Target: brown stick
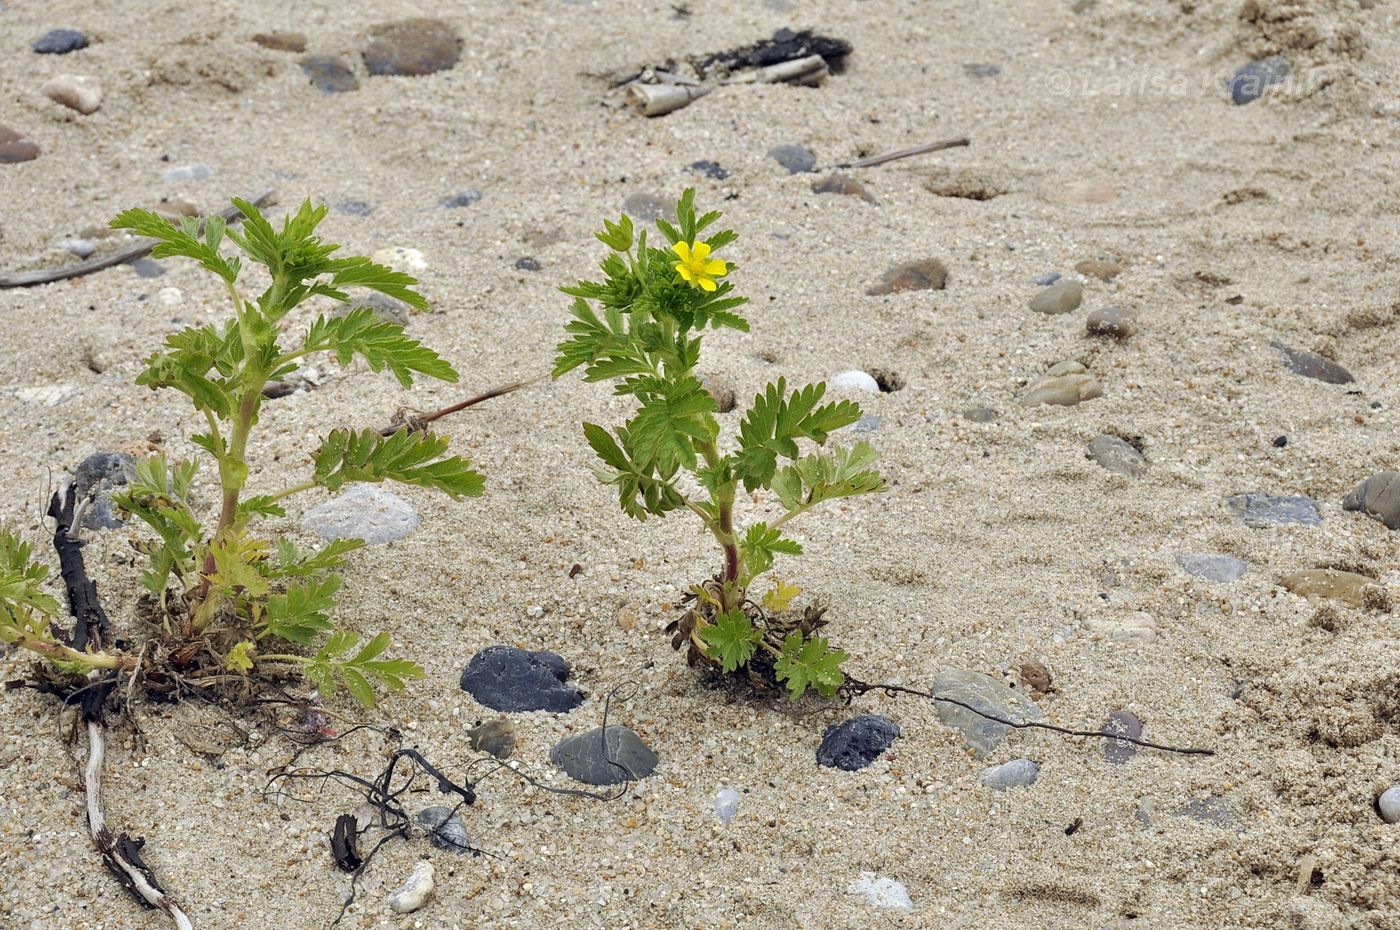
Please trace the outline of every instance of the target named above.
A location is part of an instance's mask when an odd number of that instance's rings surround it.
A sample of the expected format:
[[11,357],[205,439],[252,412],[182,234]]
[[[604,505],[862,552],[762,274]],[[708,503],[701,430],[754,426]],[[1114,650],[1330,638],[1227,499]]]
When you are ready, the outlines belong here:
[[970,141],[966,136],[953,139],[935,142],[880,155],[865,158],[850,162],[837,164],[835,168],[860,168],[871,167],[895,160],[949,148],[970,146]]
[[420,429],[429,423],[447,415],[466,409],[496,397],[508,394],[544,379],[547,375],[541,375],[531,379],[499,386],[463,401],[420,416],[409,415],[402,411],[394,418],[402,421],[380,429],[381,436],[391,436],[406,425],[411,429]]
[[[128,246],[106,255],[91,258],[59,268],[0,275],[0,289],[34,286],[77,277],[143,257],[151,251],[158,241],[154,239],[140,238]],[[276,191],[269,189],[252,198],[252,203],[259,208],[274,201]],[[236,207],[230,206],[217,214],[227,222],[236,222],[240,215]]]

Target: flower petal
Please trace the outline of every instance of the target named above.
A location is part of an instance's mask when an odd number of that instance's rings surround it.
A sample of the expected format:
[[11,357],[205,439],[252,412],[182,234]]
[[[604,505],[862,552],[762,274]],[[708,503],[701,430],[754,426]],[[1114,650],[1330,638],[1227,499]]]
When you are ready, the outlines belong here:
[[685,281],[693,283],[694,279],[694,273],[687,267],[685,263],[677,262],[673,266],[676,271]]
[[702,241],[696,241],[693,246],[693,254],[696,259],[702,261],[707,258],[711,251],[710,245]]
[[702,270],[703,274],[719,277],[723,276],[727,274],[727,267],[724,260],[713,259],[703,263]]
[[684,261],[691,261],[691,251],[689,243],[682,241],[678,241],[672,247],[673,251]]
[[714,280],[708,277],[701,277],[699,280],[700,287],[705,291],[712,292],[716,290],[717,286]]

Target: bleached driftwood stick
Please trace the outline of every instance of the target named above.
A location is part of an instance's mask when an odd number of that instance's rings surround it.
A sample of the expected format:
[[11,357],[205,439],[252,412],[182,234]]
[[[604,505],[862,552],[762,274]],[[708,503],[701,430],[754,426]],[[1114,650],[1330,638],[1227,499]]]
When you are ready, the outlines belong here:
[[830,72],[825,61],[820,55],[812,55],[804,58],[794,59],[744,73],[720,82],[724,84],[759,83],[780,83],[785,82],[815,86],[823,82]]
[[634,83],[629,86],[627,98],[644,116],[651,117],[660,116],[684,107],[694,100],[711,92],[712,88],[703,85],[695,86],[668,84],[648,84]]

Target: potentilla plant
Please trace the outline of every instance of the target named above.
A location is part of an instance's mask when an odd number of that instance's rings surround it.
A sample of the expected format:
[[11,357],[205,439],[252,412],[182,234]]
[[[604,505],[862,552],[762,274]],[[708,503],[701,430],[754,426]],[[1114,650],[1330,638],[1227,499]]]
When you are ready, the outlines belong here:
[[[206,428],[191,438],[217,469],[220,495],[217,511],[203,513],[192,492],[197,462],[171,462],[162,453],[142,459],[116,505],[155,532],[136,544],[150,559],[140,583],[150,592],[162,634],[159,658],[142,652],[145,675],[160,678],[162,668],[189,681],[301,669],[326,696],[342,685],[361,703],[374,704],[376,683],[396,692],[424,672],[410,660],[386,658],[387,632],[368,638],[334,627],[330,615],[343,581],[337,571],[362,541],[342,539],[309,551],[284,538],[270,540],[254,531],[261,519],[285,516],[284,502],[319,487],[334,492],[353,482],[395,482],[432,488],[456,498],[481,495],[485,481],[462,457],[446,455],[446,438],[406,426],[387,436],[374,429],[333,429],[314,453],[306,480],[270,493],[247,495],[251,447],[268,383],[288,376],[309,356],[330,354],[343,366],[360,357],[375,373],[388,369],[406,389],[418,375],[454,383],[459,376],[444,359],[365,306],[318,318],[291,340],[290,312],[314,296],[349,302],[348,288],[369,288],[421,309],[427,306],[412,277],[359,257],[333,257],[339,246],[322,242],[314,233],[327,211],[306,201],[277,230],[247,201],[233,201],[243,216],[242,232],[228,227],[218,216],[175,224],[147,210],[128,210],[111,224],[157,240],[155,257],[190,257],[223,281],[233,312],[224,324],[187,328],[167,338],[164,349],[149,357],[137,383],[187,395]],[[14,534],[0,534],[0,639],[46,657],[65,673],[137,668],[137,653],[73,648],[53,634],[56,605],[40,588],[46,573]],[[266,287],[252,298],[239,289],[244,258],[266,269]],[[225,254],[224,243],[232,243],[239,254]]]
[[[756,601],[750,593],[759,578],[772,570],[778,557],[802,554],[802,545],[784,533],[787,523],[827,500],[882,491],[887,486],[873,466],[876,455],[869,443],[803,454],[800,442],[823,446],[832,432],[860,419],[859,405],[849,400],[823,403],[824,382],[789,391],[784,378],[766,386],[743,417],[733,448],[722,449],[716,403],[697,375],[703,332],[722,327],[748,332],[748,322],[736,312],[748,299],[734,295],[730,276],[736,267],[716,254],[738,237],[730,230],[705,232],[722,216],[718,211],[696,216],[693,190],[686,190],[676,206],[676,223],[657,221],[670,248],[653,248],[625,214],[596,235],[611,251],[602,262],[603,281],[584,281],[561,290],[575,298],[567,340],[558,345],[554,377],[582,367],[586,381],[613,381],[615,393],[634,398],[636,414],[612,431],[592,423],[583,424],[584,435],[601,462],[594,471],[600,481],[616,486],[622,511],[639,520],[690,510],[720,547],[723,568],[711,579],[692,586],[693,605],[672,627],[674,647],[687,650],[689,659],[766,684],[783,683],[795,698],[810,688],[832,697],[845,680],[841,667],[847,656],[818,632],[825,624],[823,608],[792,609],[798,587],[778,581]],[[765,491],[772,516],[738,527],[734,510],[741,491],[752,499]]]

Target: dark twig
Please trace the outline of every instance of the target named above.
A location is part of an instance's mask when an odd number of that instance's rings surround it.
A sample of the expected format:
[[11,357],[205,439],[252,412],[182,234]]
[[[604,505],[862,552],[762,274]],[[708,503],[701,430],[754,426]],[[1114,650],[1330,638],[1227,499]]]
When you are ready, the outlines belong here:
[[957,706],[994,722],[1016,729],[1042,729],[1068,736],[1081,737],[1092,737],[1124,741],[1146,748],[1179,754],[1213,756],[1215,750],[1200,748],[1183,748],[1160,744],[1113,732],[1073,729],[1040,722],[1015,721],[986,712],[968,703],[933,693],[891,684],[872,684],[849,678],[843,688],[848,702],[871,691],[882,691],[889,695],[907,694]]
[[[143,257],[151,251],[157,243],[156,239],[140,238],[131,244],[116,251],[58,268],[15,273],[8,275],[0,275],[0,289],[34,286],[77,277]],[[260,207],[272,202],[276,191],[269,189],[250,199],[254,205]],[[217,214],[227,222],[235,222],[241,215],[237,208],[230,206]]]
[[835,168],[861,168],[872,167],[892,161],[949,148],[969,146],[971,141],[966,137],[960,137],[954,139],[935,142],[856,160],[850,162],[835,164]]
[[465,400],[426,414],[414,414],[402,409],[395,416],[392,424],[379,430],[382,436],[391,436],[406,425],[411,430],[422,430],[428,424],[440,418],[523,388],[544,379],[547,375],[541,375],[531,379],[499,386]]
[[[69,643],[77,651],[86,651],[90,645],[101,649],[110,630],[110,622],[99,600],[95,584],[87,574],[81,549],[82,543],[73,535],[76,506],[76,489],[71,483],[61,497],[58,492],[53,493],[47,513],[56,523],[53,538],[53,544],[57,554],[71,612],[76,621]],[[99,708],[106,697],[104,693],[98,703]]]

